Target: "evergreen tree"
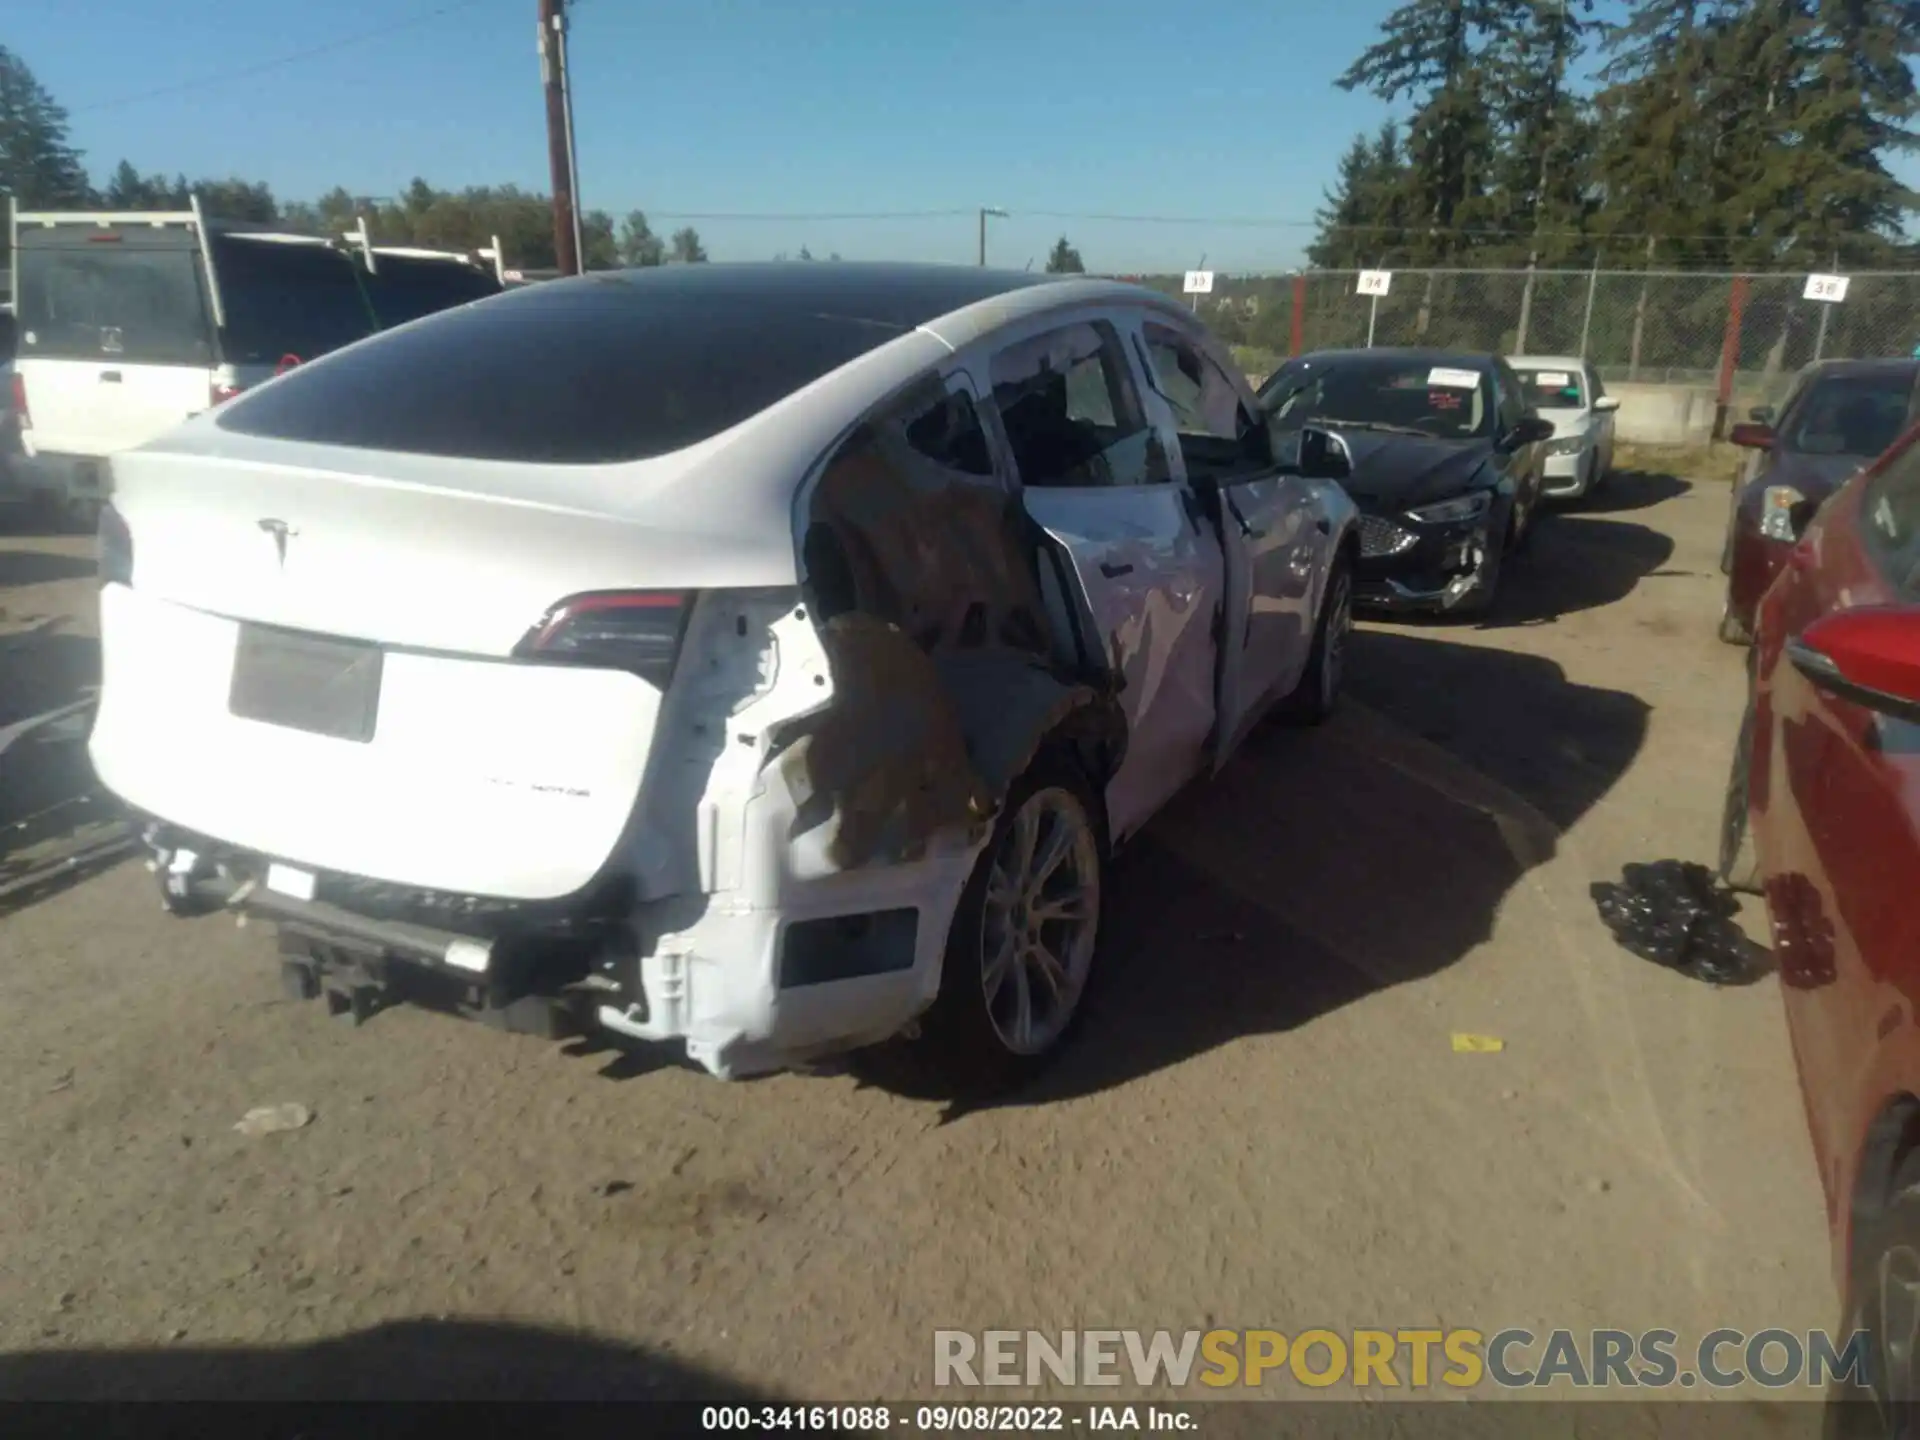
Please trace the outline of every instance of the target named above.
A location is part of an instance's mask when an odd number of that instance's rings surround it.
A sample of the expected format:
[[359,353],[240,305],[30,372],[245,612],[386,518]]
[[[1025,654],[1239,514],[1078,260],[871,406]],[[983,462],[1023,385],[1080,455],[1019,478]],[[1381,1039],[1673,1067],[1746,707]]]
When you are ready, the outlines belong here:
[[91,188],[78,151],[69,142],[68,116],[15,53],[0,45],[0,188],[27,208],[81,208],[91,200]]
[[666,258],[666,246],[652,230],[644,212],[636,209],[627,215],[621,224],[620,255],[624,264],[635,267],[651,267],[663,264]]
[[1339,161],[1335,181],[1315,217],[1320,231],[1305,251],[1310,264],[1318,268],[1341,269],[1357,267],[1366,239],[1364,228],[1373,223],[1371,184],[1375,151],[1364,136],[1356,135]]
[[1416,212],[1411,218],[1425,227],[1427,259],[1456,254],[1462,246],[1461,234],[1481,213],[1477,203],[1487,186],[1487,158],[1494,138],[1487,111],[1492,87],[1485,49],[1502,22],[1501,0],[1405,0],[1382,24],[1380,40],[1366,50],[1336,82],[1345,90],[1364,89],[1389,102],[1412,97],[1417,105],[1406,140],[1411,169],[1408,194]]
[[707,261],[708,257],[696,229],[690,226],[677,230],[670,239],[670,258],[675,263],[702,263]]
[[1085,267],[1079,252],[1063,234],[1052,248],[1045,267],[1047,273],[1062,274],[1066,273],[1085,274]]
[[1548,262],[1563,257],[1570,248],[1564,235],[1579,228],[1587,213],[1592,181],[1587,164],[1589,133],[1582,102],[1570,86],[1570,71],[1586,47],[1590,0],[1514,0],[1496,29],[1489,75],[1491,119],[1499,140],[1490,176],[1493,193],[1487,211],[1490,230],[1508,233],[1488,236],[1490,247],[1508,255],[1518,264],[1535,257]]

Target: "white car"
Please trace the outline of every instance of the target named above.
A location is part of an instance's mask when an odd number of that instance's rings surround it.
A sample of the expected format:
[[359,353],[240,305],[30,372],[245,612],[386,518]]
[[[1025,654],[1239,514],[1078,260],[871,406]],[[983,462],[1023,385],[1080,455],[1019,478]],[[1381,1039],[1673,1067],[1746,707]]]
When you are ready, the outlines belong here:
[[1614,448],[1614,418],[1619,406],[1619,398],[1607,395],[1596,368],[1578,357],[1529,355],[1511,357],[1509,363],[1526,387],[1528,403],[1554,425],[1554,438],[1547,443],[1543,492],[1547,497],[1565,499],[1584,497],[1605,480],[1612,468]]
[[397,323],[501,290],[497,278],[460,257],[365,246],[357,257],[339,242],[206,217],[198,203],[179,212],[12,212],[12,272],[20,341],[12,381],[13,411],[26,452],[17,466],[19,481],[44,508],[90,530],[98,504],[110,491],[115,457],[280,372]]
[[595,1027],[640,1041],[682,1041],[691,1059],[722,1077],[769,1071],[908,1033],[956,1084],[1015,1081],[1058,1048],[1095,962],[1108,856],[1190,779],[1216,770],[1274,702],[1311,722],[1334,705],[1349,621],[1355,517],[1323,431],[1283,468],[1251,393],[1220,345],[1178,303],[1124,284],[948,266],[692,265],[609,273],[521,289],[388,332],[286,374],[116,460],[117,493],[103,517],[103,691],[90,751],[102,781],[145,815],[165,891],[182,909],[223,904],[278,919],[289,985],[361,1016],[394,995],[421,995],[519,1030]]

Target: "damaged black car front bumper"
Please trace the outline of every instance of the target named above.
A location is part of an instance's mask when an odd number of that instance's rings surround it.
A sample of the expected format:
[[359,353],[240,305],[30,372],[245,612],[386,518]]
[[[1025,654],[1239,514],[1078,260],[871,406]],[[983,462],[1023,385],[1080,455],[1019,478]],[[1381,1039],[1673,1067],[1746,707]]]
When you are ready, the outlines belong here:
[[1438,519],[1421,519],[1412,514],[1363,514],[1360,526],[1361,554],[1355,574],[1355,603],[1377,610],[1448,611],[1470,600],[1488,581],[1498,560],[1495,548],[1500,544],[1496,512],[1490,497],[1476,506],[1460,503],[1457,514]]

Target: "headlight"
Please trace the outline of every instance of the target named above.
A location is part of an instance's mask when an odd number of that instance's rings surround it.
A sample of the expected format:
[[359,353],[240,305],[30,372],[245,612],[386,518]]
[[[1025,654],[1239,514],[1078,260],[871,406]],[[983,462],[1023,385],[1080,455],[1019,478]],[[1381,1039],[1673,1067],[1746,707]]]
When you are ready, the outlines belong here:
[[1476,519],[1487,512],[1491,504],[1491,492],[1481,491],[1468,495],[1411,509],[1406,512],[1409,517],[1421,523],[1456,523]]
[[1578,454],[1587,446],[1587,437],[1583,434],[1554,439],[1548,443],[1547,454],[1556,456]]
[[1762,511],[1759,527],[1760,533],[1769,539],[1790,543],[1797,539],[1792,522],[1792,510],[1805,501],[1804,495],[1793,487],[1784,485],[1768,486],[1763,494]]

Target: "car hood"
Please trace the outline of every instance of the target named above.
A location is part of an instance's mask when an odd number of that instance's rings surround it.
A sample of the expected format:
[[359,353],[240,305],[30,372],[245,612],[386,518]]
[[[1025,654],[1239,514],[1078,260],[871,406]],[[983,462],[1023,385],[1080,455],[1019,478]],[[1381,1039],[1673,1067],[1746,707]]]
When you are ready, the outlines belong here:
[[1590,426],[1592,412],[1574,408],[1540,408],[1537,413],[1544,419],[1552,423],[1555,428],[1554,439],[1564,438],[1584,433]]
[[1493,451],[1488,440],[1438,440],[1345,429],[1337,432],[1346,445],[1352,462],[1352,473],[1342,484],[1364,513],[1390,513],[1446,499],[1482,486],[1486,481],[1477,479]]

